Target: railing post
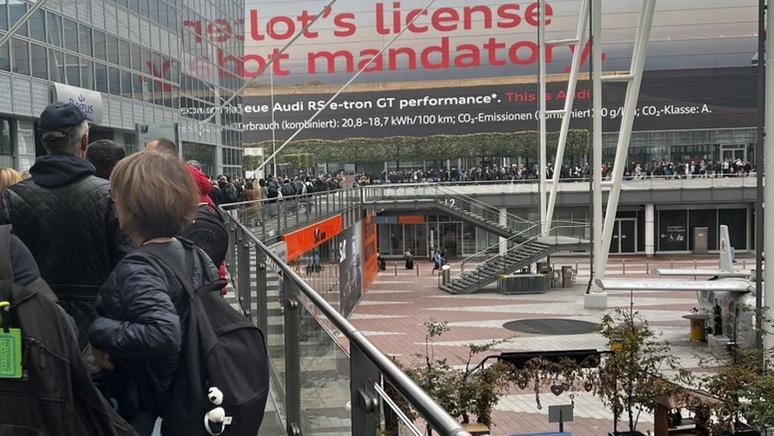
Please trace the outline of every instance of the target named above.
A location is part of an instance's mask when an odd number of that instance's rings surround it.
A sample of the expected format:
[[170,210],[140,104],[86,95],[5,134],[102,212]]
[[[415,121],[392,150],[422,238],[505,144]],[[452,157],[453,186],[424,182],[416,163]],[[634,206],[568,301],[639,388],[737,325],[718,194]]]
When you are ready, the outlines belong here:
[[300,364],[299,327],[299,314],[300,304],[298,300],[298,290],[296,284],[286,277],[280,277],[280,284],[284,292],[284,316],[285,332],[284,341],[285,363],[285,383],[287,427],[287,435],[301,435],[301,407]]
[[250,280],[250,256],[249,258],[250,242],[243,236],[239,238],[237,249],[237,290],[240,304],[243,313],[248,319],[252,319],[251,312],[251,296],[252,292]]
[[374,386],[379,380],[379,371],[375,366],[363,353],[356,344],[350,343],[350,378],[352,435],[376,435],[380,424],[379,409],[379,401]]
[[257,324],[264,334],[268,336],[268,290],[267,267],[267,262],[265,253],[257,246],[255,259],[256,263],[256,279],[257,313]]

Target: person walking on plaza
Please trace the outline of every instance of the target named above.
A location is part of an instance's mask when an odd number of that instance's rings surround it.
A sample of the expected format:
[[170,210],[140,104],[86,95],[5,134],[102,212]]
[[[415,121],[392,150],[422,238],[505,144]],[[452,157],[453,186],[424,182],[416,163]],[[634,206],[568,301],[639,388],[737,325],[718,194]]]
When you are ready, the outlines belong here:
[[408,271],[409,270],[413,269],[414,265],[413,256],[410,250],[407,250],[404,255],[405,267]]
[[50,154],[38,158],[30,170],[31,178],[9,187],[2,195],[3,208],[0,212],[0,224],[13,224],[13,231],[31,251],[39,266],[42,278],[47,281],[64,309],[74,318],[79,330],[79,344],[83,347],[87,342],[86,331],[96,316],[94,307],[98,290],[115,266],[131,248],[131,242],[120,229],[108,182],[95,176],[95,166],[83,159],[88,143],[88,124],[86,115],[75,105],[57,102],[50,105],[42,112],[38,126],[41,133],[41,143]]
[[[200,200],[199,191],[183,162],[176,157],[152,151],[143,151],[120,161],[113,173],[111,185],[121,225],[139,248],[132,251],[117,265],[100,291],[97,306],[98,316],[89,329],[89,337],[97,364],[101,367],[103,392],[117,404],[117,411],[142,435],[151,435],[157,417],[162,415],[178,366],[190,308],[190,301],[174,270],[143,250],[150,245],[183,258],[193,246],[184,246],[176,237],[193,219]],[[191,279],[194,289],[218,280],[218,273],[213,263],[204,256],[191,256]]]

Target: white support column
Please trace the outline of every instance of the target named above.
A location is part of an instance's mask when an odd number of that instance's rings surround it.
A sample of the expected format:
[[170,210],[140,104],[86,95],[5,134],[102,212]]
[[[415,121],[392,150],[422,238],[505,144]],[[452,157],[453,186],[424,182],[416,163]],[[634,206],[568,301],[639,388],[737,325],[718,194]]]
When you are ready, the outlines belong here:
[[[547,206],[546,219],[546,225],[547,229],[551,228],[552,224],[563,160],[571,118],[571,113],[574,103],[576,91],[578,76],[581,65],[582,55],[586,41],[586,30],[588,26],[588,0],[583,0],[581,7],[580,15],[576,37],[576,48],[573,54],[572,62],[565,103],[563,110],[563,115],[561,128],[557,146],[556,157],[554,161],[554,172]],[[546,47],[540,47],[542,51]],[[540,133],[545,135],[545,132]]]
[[[756,229],[756,231],[764,231],[764,247],[757,247],[757,249],[763,249],[770,259],[774,250],[774,185],[770,176],[774,177],[774,157],[769,154],[772,150],[774,139],[774,41],[768,33],[766,40],[766,69],[765,136],[764,149],[765,153],[763,166],[766,179],[764,190],[764,229]],[[766,316],[771,320],[774,314],[774,268],[764,268],[763,284],[764,289],[757,292],[764,292],[763,297],[762,307],[768,307]],[[764,349],[771,349],[774,345],[774,335],[770,333],[764,336]],[[770,9],[767,12],[767,29],[774,29],[774,11]],[[773,2],[769,1],[767,5],[771,8]],[[771,332],[771,325],[767,329]]]
[[[592,94],[593,122],[592,145],[592,187],[593,231],[592,235],[594,255],[593,278],[604,278],[606,265],[606,261],[601,262],[603,250],[606,254],[610,246],[605,247],[602,243],[603,216],[602,187],[602,131],[603,127],[601,114],[602,108],[602,46],[601,0],[592,0],[591,38],[592,44]],[[586,294],[585,303],[585,308],[607,307],[607,296],[593,284],[591,294]]]
[[544,44],[545,38],[546,0],[539,0],[539,14],[538,39],[539,55],[539,90],[538,94],[539,98],[539,159],[538,163],[539,185],[541,233],[547,232],[546,211],[546,175],[547,155],[546,132],[546,56]]
[[[498,224],[502,226],[508,226],[507,217],[507,208],[499,208],[499,220]],[[499,254],[504,256],[507,252],[507,239],[503,237],[499,237]]]
[[655,253],[655,235],[656,231],[655,226],[655,208],[654,204],[647,204],[645,208],[645,252],[647,257],[652,257]]
[[655,7],[655,0],[644,0],[634,44],[631,67],[626,79],[628,83],[625,103],[623,108],[622,117],[613,169],[612,184],[607,204],[601,244],[595,254],[595,279],[604,278],[604,268],[607,263],[614,225],[617,213],[623,175],[628,155],[630,138],[636,111],[644,65]]

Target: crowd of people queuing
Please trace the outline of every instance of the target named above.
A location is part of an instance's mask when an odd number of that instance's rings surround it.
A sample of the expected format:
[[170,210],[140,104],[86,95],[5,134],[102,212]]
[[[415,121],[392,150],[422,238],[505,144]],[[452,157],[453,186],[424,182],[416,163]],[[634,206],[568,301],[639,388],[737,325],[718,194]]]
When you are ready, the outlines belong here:
[[[474,166],[468,169],[447,168],[409,169],[385,172],[377,176],[365,173],[357,174],[355,180],[359,185],[410,183],[429,183],[499,181],[523,181],[536,180],[538,176],[538,164],[514,164],[512,165],[492,165]],[[678,179],[710,177],[733,177],[750,175],[754,170],[750,162],[738,159],[721,161],[706,160],[677,162],[669,161],[660,162],[636,163],[628,165],[623,174],[624,180],[642,180],[656,178]],[[590,165],[563,165],[559,177],[565,180],[587,180],[591,177]],[[612,163],[604,163],[601,170],[603,178],[612,178]],[[554,177],[554,168],[549,164],[546,169],[546,176],[550,179]]]
[[[216,291],[224,290],[223,267],[228,240],[225,222],[210,194],[231,181],[215,177],[215,183],[192,162],[183,162],[176,144],[163,138],[148,142],[144,151],[126,157],[123,149],[112,141],[100,140],[89,144],[89,119],[75,104],[53,103],[40,115],[41,142],[49,154],[38,157],[27,175],[8,168],[0,169],[0,282],[0,321],[4,334],[16,334],[19,357],[3,354],[3,368],[17,368],[16,373],[0,378],[0,434],[114,435],[199,434],[226,425],[225,393],[210,384],[213,374],[205,374],[204,359],[192,358],[197,343],[213,320],[213,305],[229,310],[228,317],[240,317]],[[257,434],[266,393],[248,421]],[[249,368],[259,378],[255,385],[268,385],[268,374]],[[246,388],[252,380],[239,380]],[[236,418],[231,426],[241,425]]]

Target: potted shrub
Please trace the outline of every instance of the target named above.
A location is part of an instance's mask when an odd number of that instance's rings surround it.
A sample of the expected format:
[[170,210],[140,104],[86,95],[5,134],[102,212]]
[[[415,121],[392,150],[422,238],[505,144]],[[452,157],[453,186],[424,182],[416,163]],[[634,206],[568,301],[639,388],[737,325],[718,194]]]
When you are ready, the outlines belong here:
[[[424,324],[426,328],[425,352],[414,356],[420,359],[420,363],[404,371],[453,417],[459,419],[462,424],[476,423],[491,427],[492,423],[492,410],[507,388],[508,372],[503,364],[498,363],[488,366],[472,365],[475,357],[484,352],[488,351],[504,341],[493,341],[482,346],[470,345],[467,359],[464,363],[464,369],[458,369],[452,366],[447,359],[435,359],[433,342],[449,330],[448,323],[432,320]],[[427,426],[428,435],[433,431]]]
[[[666,369],[678,370],[677,382],[687,382],[691,376],[685,371],[679,370],[677,359],[671,354],[669,344],[659,340],[644,318],[631,308],[626,310],[618,309],[603,317],[600,326],[600,333],[615,346],[611,352],[604,357],[599,368],[596,395],[612,410],[614,417],[614,435],[641,435],[637,430],[640,415],[644,411],[652,412],[656,406],[658,399],[678,394],[679,384],[666,381],[661,372]],[[628,431],[618,432],[618,424],[624,414],[628,420]]]

